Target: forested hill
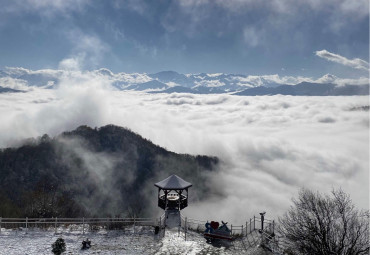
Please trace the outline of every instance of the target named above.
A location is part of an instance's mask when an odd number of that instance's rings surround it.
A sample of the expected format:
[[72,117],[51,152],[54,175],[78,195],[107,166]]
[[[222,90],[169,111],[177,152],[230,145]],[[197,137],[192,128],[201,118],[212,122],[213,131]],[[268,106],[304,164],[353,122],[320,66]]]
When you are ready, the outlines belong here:
[[143,138],[139,135],[127,129],[112,125],[108,125],[103,127],[94,129],[86,126],[82,126],[70,132],[65,132],[53,138],[45,135],[36,139],[29,139],[23,145],[16,148],[8,148],[0,150],[0,217],[66,217],[99,216],[148,216],[156,206],[156,197],[157,191],[152,184],[165,178],[171,174],[176,174],[198,187],[190,191],[191,199],[204,199],[208,188],[204,185],[207,174],[214,169],[218,163],[218,159],[214,157],[177,154],[164,149]]

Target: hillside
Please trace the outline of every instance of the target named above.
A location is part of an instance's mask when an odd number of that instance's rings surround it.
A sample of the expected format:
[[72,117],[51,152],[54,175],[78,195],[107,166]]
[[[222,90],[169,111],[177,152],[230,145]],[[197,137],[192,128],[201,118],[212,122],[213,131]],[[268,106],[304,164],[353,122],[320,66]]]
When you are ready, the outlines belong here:
[[127,215],[148,216],[156,206],[156,192],[153,183],[166,177],[170,174],[177,174],[194,184],[199,183],[196,190],[192,190],[190,199],[203,199],[207,188],[200,184],[205,182],[205,173],[213,170],[218,163],[218,159],[214,157],[183,155],[170,152],[158,146],[127,129],[117,126],[110,125],[94,129],[86,126],[82,126],[72,131],[63,133],[53,138],[46,135],[36,139],[29,139],[22,145],[16,148],[5,148],[0,151],[0,198],[2,202],[0,206],[0,217],[65,217]]

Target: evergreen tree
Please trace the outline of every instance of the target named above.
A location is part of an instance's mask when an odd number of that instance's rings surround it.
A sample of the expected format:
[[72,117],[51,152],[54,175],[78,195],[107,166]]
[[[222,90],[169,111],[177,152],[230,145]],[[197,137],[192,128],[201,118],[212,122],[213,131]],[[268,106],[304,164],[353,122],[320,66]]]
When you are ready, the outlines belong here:
[[66,246],[65,242],[63,238],[58,238],[52,245],[52,252],[57,255],[59,255],[65,251],[66,250]]

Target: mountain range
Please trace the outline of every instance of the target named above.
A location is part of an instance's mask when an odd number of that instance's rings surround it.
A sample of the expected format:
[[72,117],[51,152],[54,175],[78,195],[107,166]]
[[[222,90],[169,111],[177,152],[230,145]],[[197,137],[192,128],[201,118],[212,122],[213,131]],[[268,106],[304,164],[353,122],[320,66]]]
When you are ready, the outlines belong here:
[[[56,87],[68,77],[79,76],[88,76],[93,79],[103,79],[109,82],[115,89],[129,91],[144,91],[150,93],[182,93],[205,94],[219,94],[224,93],[245,96],[272,95],[316,96],[360,95],[369,95],[369,87],[368,80],[364,79],[360,81],[340,79],[332,75],[328,74],[316,80],[291,77],[280,77],[277,75],[250,76],[238,74],[225,74],[221,73],[211,74],[202,73],[198,74],[182,74],[172,71],[165,71],[153,74],[139,73],[114,73],[107,69],[103,68],[98,70],[81,72],[77,71],[49,70],[49,69],[34,71],[22,68],[9,68],[0,72],[0,92],[16,92],[20,90],[20,87],[26,89],[33,86],[51,89]],[[14,84],[20,84],[17,88]]]

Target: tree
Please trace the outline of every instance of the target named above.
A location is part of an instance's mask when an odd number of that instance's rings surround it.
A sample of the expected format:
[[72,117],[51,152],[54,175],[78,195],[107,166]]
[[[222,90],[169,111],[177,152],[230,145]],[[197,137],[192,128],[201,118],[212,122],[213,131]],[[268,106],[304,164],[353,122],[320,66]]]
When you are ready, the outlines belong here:
[[333,190],[331,196],[313,192],[303,188],[299,193],[298,199],[293,199],[293,205],[290,209],[279,221],[278,230],[283,238],[283,244],[288,252],[293,254],[330,255],[357,255],[369,253],[369,211],[360,211],[355,208],[349,196],[341,190]]
[[61,254],[66,250],[66,246],[65,242],[63,238],[58,238],[52,245],[52,252],[57,255],[60,255]]

